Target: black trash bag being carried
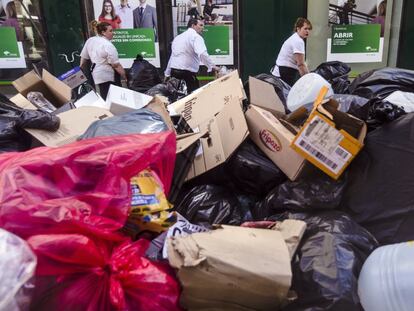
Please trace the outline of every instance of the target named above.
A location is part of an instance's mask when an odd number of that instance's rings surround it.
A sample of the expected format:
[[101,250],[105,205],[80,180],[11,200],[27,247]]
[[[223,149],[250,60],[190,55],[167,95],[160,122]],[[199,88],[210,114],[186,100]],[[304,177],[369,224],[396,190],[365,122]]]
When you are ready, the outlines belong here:
[[367,120],[369,111],[369,107],[368,102],[370,101],[366,98],[355,95],[345,94],[335,94],[331,97],[335,100],[340,104],[340,111],[345,112],[354,116],[362,120]]
[[18,107],[2,94],[0,94],[0,153],[4,152],[19,151],[24,151],[29,149],[31,145],[31,136],[23,130],[26,128],[31,129],[41,129],[51,131],[56,131],[60,125],[60,120],[57,116],[38,110],[28,110]]
[[237,190],[243,193],[256,195],[257,196],[264,196],[272,189],[283,182],[287,179],[286,175],[253,143],[250,139],[246,139],[241,145],[227,161],[225,165],[225,169],[230,180]]
[[279,185],[269,193],[263,201],[256,205],[256,209],[259,209],[256,214],[267,217],[287,210],[292,211],[311,212],[317,210],[336,209],[340,204],[345,188],[347,182],[346,173],[337,180],[335,180],[315,168],[309,175],[296,181],[287,181]]
[[335,94],[347,94],[350,83],[348,79],[348,74],[352,69],[346,64],[342,62],[338,61],[329,61],[331,62],[326,62],[319,65],[313,72],[318,74],[322,76],[326,80],[330,83]]
[[191,189],[184,194],[182,198],[178,199],[174,208],[178,212],[190,222],[194,224],[206,226],[216,224],[221,224],[240,225],[243,221],[244,217],[240,208],[239,209],[240,204],[235,194],[227,188],[221,186],[211,185],[201,185]]
[[358,157],[352,162],[349,168],[349,181],[341,205],[357,222],[371,232],[381,244],[391,244],[414,240],[414,201],[413,197],[414,189],[414,170],[411,169],[414,157],[414,113],[409,113],[390,123],[384,125],[369,133],[365,140],[365,145]]
[[82,140],[95,137],[106,136],[111,136],[129,134],[142,134],[163,132],[168,130],[167,126],[160,115],[147,109],[139,109],[117,116],[93,122],[82,136],[77,139]]
[[140,55],[137,55],[136,59],[135,59],[133,64],[128,73],[128,88],[141,93],[144,93],[156,85],[162,82],[156,67],[151,64]]
[[158,84],[153,87],[146,92],[147,95],[153,96],[157,95],[161,95],[168,98],[169,102],[172,103],[188,95],[186,84],[184,80],[177,79],[172,77],[168,81],[164,83]]
[[293,276],[291,289],[297,293],[298,298],[286,306],[282,311],[301,311],[305,310],[320,311],[325,310],[337,311],[362,310],[357,290],[359,273],[365,260],[378,245],[374,237],[345,214],[337,211],[327,211],[318,213],[286,213],[276,216],[272,220],[296,219],[305,221],[307,225],[305,233],[299,245],[297,253],[292,262],[292,268]]
[[399,90],[405,92],[414,92],[414,71],[405,69],[385,67],[381,69],[368,71],[360,75],[355,79],[354,79],[349,88],[350,94],[356,95],[370,99],[377,97],[378,98],[383,99],[392,93]]

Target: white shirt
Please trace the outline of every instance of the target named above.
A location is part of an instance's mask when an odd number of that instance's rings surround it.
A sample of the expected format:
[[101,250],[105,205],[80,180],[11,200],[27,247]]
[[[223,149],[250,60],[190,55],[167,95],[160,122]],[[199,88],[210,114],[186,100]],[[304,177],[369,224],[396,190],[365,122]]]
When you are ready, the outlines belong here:
[[186,70],[190,71],[194,73],[198,72],[201,63],[207,66],[209,73],[214,65],[214,64],[207,52],[207,48],[205,44],[204,40],[194,29],[190,28],[181,34],[175,37],[172,43],[172,52],[165,73],[166,76],[170,76],[171,68],[175,69]]
[[118,53],[115,47],[109,40],[102,36],[96,36],[88,39],[85,44],[83,48],[81,53],[81,57],[85,59],[90,59],[92,63],[96,64],[92,74],[95,84],[99,84],[110,81],[114,81],[114,70],[111,65],[119,63]]
[[305,44],[303,39],[296,32],[290,36],[283,44],[277,58],[272,74],[275,76],[280,77],[279,69],[278,66],[283,66],[293,68],[299,70],[294,57],[294,54],[305,54]]
[[133,29],[133,11],[132,7],[128,5],[123,7],[121,5],[117,5],[119,6],[116,6],[116,14],[120,17],[121,21],[121,25],[120,25],[122,29]]

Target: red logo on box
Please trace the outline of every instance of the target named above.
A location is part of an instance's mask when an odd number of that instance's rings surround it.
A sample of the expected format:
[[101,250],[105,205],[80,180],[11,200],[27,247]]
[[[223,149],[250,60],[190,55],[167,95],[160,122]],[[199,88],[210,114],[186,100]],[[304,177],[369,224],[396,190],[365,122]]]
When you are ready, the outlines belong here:
[[276,135],[269,131],[264,129],[259,132],[259,135],[261,140],[266,147],[273,152],[278,152],[282,150],[282,146],[280,141],[276,136]]

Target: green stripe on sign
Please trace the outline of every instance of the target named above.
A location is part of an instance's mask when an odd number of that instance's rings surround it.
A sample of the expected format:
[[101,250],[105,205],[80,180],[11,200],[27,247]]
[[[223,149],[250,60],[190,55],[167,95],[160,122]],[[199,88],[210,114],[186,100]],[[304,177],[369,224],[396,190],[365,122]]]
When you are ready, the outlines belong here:
[[215,77],[213,76],[197,76],[197,79],[200,81],[210,81],[215,80]]

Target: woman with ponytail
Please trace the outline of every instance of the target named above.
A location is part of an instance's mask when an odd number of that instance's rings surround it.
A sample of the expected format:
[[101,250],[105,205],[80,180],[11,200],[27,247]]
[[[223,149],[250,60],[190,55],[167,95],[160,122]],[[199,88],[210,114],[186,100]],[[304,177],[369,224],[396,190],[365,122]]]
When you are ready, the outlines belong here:
[[106,99],[109,88],[111,84],[121,86],[120,78],[126,81],[126,76],[125,71],[119,61],[118,53],[115,47],[111,42],[113,35],[113,28],[109,23],[103,22],[99,23],[95,21],[91,23],[97,36],[89,38],[82,49],[80,65],[83,68],[89,59],[92,64],[92,75],[95,84],[99,89],[101,96]]

